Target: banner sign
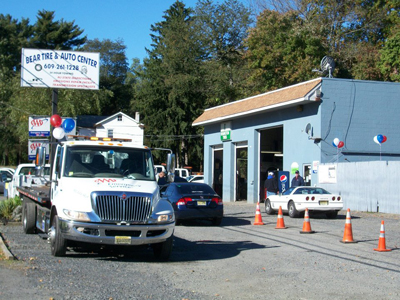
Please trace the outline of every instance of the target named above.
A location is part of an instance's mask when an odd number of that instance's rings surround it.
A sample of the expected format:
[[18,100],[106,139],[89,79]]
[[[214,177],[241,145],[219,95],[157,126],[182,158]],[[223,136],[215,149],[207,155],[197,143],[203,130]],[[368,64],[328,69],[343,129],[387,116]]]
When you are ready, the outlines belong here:
[[30,116],[29,119],[29,137],[46,137],[50,136],[50,117],[40,117]]
[[48,161],[49,157],[49,141],[46,139],[31,139],[29,140],[28,141],[28,159],[31,160],[35,160],[36,158],[36,149],[40,146],[45,146],[46,150],[46,158]]
[[337,183],[337,176],[336,165],[334,164],[328,164],[324,165],[319,165],[318,175],[319,183]]
[[23,48],[21,60],[21,87],[36,87],[61,88],[78,89],[95,90],[99,89],[99,79],[100,57],[100,53],[56,50],[28,49]]

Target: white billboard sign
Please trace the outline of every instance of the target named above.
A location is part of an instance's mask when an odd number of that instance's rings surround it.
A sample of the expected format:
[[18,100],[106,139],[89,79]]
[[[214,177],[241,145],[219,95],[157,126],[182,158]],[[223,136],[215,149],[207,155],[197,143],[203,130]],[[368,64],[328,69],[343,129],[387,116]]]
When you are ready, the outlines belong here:
[[36,116],[30,116],[29,119],[29,137],[33,137],[37,136],[44,137],[50,136],[50,117]]
[[46,139],[30,139],[28,142],[28,159],[31,160],[35,160],[36,158],[36,149],[40,146],[44,146],[46,149],[46,159],[49,159],[49,141]]
[[99,79],[100,57],[99,53],[56,50],[28,49],[23,48],[21,60],[21,87],[40,87],[61,88],[78,89],[95,90],[99,89]]

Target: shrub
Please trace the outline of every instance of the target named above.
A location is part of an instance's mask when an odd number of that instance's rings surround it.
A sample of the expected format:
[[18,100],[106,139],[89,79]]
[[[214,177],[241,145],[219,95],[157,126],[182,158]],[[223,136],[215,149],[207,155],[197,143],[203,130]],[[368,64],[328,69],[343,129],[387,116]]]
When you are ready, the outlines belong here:
[[5,200],[0,202],[0,216],[1,218],[10,219],[13,213],[14,209],[18,206],[22,204],[22,203],[21,199],[17,196],[16,197]]

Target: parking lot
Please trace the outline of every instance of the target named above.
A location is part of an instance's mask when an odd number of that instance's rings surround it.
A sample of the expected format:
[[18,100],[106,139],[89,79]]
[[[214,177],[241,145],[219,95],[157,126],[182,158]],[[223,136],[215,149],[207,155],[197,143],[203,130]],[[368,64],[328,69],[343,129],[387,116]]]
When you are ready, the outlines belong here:
[[[152,252],[145,248],[135,248],[128,252],[87,253],[70,251],[67,257],[59,258],[51,257],[48,242],[36,235],[24,235],[20,224],[0,225],[0,231],[18,261],[1,263],[0,281],[7,283],[0,293],[0,299],[17,299],[27,295],[32,299],[43,299],[48,296],[57,299],[258,299],[262,298],[277,299],[358,299],[366,298],[399,299],[400,267],[400,219],[398,215],[352,212],[352,230],[355,243],[347,244],[341,242],[345,226],[345,210],[335,220],[326,219],[324,215],[311,215],[311,226],[315,234],[300,234],[304,219],[292,219],[284,214],[284,222],[288,229],[276,229],[277,215],[267,216],[261,208],[264,225],[254,226],[256,205],[243,203],[226,203],[224,218],[221,227],[215,227],[205,222],[185,224],[176,228],[173,253],[169,262],[165,263],[154,261]],[[385,220],[385,233],[386,245],[390,252],[379,252],[372,250],[378,246],[381,220]],[[21,276],[14,281],[21,283],[21,287],[12,284],[12,279],[6,274],[9,269],[12,274]]]

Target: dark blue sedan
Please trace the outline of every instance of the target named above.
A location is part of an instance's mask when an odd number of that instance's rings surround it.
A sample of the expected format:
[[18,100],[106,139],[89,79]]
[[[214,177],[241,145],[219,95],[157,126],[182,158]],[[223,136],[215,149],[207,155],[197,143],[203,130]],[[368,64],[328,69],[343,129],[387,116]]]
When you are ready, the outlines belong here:
[[194,183],[174,182],[162,187],[161,188],[161,197],[171,202],[172,206],[174,207],[176,223],[177,224],[184,220],[195,220],[204,219],[211,220],[213,225],[218,226],[220,225],[223,217],[223,204],[222,200],[216,192],[208,185],[204,183]]

